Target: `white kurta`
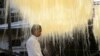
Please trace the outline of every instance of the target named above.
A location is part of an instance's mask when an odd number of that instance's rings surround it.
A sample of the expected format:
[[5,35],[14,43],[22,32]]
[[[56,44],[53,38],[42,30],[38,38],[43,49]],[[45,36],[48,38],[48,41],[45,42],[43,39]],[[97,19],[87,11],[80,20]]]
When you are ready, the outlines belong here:
[[33,34],[27,41],[26,43],[27,53],[28,51],[28,56],[43,56],[41,52],[40,44],[37,38],[37,36],[36,38]]

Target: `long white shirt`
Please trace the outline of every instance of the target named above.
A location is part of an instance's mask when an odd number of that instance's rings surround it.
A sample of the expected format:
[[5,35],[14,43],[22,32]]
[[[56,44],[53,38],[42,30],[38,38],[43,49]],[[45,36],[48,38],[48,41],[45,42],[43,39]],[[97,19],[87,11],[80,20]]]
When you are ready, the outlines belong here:
[[37,36],[36,38],[33,34],[27,41],[26,43],[27,53],[28,51],[28,56],[43,56],[41,52],[40,44],[37,38]]

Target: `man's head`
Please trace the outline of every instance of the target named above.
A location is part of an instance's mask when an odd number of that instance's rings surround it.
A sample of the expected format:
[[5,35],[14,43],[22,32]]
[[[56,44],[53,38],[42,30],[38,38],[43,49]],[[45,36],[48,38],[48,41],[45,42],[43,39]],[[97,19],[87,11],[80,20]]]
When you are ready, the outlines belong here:
[[42,29],[40,25],[36,24],[34,24],[31,29],[32,36],[33,35],[37,37],[39,37],[41,35]]

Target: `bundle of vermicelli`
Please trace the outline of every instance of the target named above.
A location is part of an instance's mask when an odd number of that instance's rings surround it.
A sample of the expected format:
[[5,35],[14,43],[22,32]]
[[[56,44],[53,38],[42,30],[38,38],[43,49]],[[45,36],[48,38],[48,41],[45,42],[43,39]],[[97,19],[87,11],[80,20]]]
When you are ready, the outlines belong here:
[[100,38],[100,5],[95,5],[95,15],[93,27],[95,27],[93,29],[95,36],[95,37]]
[[45,35],[51,33],[60,33],[60,34],[65,32],[69,32],[73,30],[75,27],[79,27],[83,29],[83,31],[84,31],[86,24],[87,26],[88,19],[90,19],[92,15],[92,7],[93,1],[91,0],[16,0],[12,1],[14,2],[13,4],[17,6],[15,7],[19,9],[22,16],[25,20],[29,21],[30,26],[32,26],[34,24],[40,24],[42,26],[43,30],[43,35]]

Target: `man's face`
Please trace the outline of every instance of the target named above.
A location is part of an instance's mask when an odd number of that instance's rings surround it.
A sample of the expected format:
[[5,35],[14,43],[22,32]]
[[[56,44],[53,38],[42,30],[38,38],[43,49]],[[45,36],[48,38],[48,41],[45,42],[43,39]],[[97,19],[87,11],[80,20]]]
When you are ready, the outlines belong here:
[[41,30],[36,30],[34,33],[35,36],[38,37],[41,35],[42,30],[40,29]]

